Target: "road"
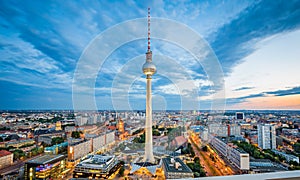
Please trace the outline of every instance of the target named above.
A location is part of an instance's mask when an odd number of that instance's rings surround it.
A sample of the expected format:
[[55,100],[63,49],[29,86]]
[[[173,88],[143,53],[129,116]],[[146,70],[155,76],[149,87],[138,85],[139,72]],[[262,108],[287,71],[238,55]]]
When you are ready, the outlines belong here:
[[[201,164],[204,168],[207,173],[208,176],[217,176],[232,175],[237,174],[230,168],[232,167],[227,166],[227,164],[219,157],[217,153],[215,153],[207,144],[208,150],[209,151],[205,152],[201,150],[201,146],[199,146],[201,143],[201,141],[198,136],[192,134],[189,139],[192,145],[196,155],[200,158],[200,162]],[[216,160],[211,160],[213,159],[209,156],[211,156]]]
[[209,176],[220,176],[222,175],[220,171],[213,165],[215,163],[209,163],[208,158],[204,156],[202,152],[197,149],[199,148],[197,148],[195,143],[190,139],[192,146],[196,156],[199,157],[201,165],[204,169],[206,171],[206,175]]

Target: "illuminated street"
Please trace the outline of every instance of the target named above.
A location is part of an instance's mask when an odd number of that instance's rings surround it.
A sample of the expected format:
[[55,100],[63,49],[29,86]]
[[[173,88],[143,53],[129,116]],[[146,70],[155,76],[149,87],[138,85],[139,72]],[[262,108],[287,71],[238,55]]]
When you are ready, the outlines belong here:
[[[200,147],[200,140],[198,136],[193,133],[192,133],[189,139],[189,140],[191,143],[196,155],[200,158],[201,165],[202,165],[207,173],[208,176],[216,176],[233,175],[235,174],[231,168],[220,158],[216,152],[214,152],[207,144],[208,150],[207,152],[202,151]],[[215,158],[214,162],[211,157],[213,157]]]

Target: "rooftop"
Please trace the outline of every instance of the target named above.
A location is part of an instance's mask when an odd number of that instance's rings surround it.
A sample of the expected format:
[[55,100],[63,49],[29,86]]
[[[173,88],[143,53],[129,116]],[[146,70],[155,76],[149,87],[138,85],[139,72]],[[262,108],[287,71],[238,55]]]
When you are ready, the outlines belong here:
[[2,157],[12,154],[12,153],[6,150],[0,150],[0,157]]
[[115,156],[98,155],[90,155],[85,159],[80,162],[76,167],[81,167],[96,168],[104,169],[108,167],[107,166],[116,160]]
[[[192,173],[192,170],[185,164],[184,163],[180,158],[174,158],[174,162],[172,162],[170,157],[165,158],[161,159],[163,160],[163,164],[165,167],[167,172],[179,172],[188,173]],[[179,163],[179,165],[177,169],[175,163]]]
[[27,163],[36,164],[44,164],[53,163],[61,160],[65,158],[65,156],[63,155],[44,155],[30,160],[28,161],[27,162]]

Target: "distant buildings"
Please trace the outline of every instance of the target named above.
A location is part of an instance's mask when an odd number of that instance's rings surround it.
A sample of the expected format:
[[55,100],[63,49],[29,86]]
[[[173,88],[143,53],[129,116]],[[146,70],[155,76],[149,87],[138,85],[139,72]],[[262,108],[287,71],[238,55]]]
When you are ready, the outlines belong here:
[[258,146],[262,149],[276,149],[276,135],[275,126],[270,124],[258,124],[257,128],[258,130]]
[[185,178],[183,179],[189,178],[193,178],[194,176],[192,170],[185,164],[184,163],[180,158],[172,158],[168,157],[162,159],[162,165],[164,172],[166,180],[167,179],[178,179]]
[[1,169],[8,166],[12,165],[13,161],[13,153],[10,152],[5,150],[1,150],[0,153],[0,169]]
[[208,128],[210,134],[215,134],[213,135],[224,137],[228,136],[228,127],[226,125],[222,124],[210,124],[209,123]]
[[87,116],[76,116],[75,121],[75,125],[79,126],[83,126],[83,125],[87,124],[88,118]]
[[220,124],[214,123],[216,124],[209,124],[208,126],[208,130],[210,134],[214,134],[214,135],[222,137],[235,136],[240,136],[241,134],[241,126],[237,124],[227,124],[229,125],[224,124]]

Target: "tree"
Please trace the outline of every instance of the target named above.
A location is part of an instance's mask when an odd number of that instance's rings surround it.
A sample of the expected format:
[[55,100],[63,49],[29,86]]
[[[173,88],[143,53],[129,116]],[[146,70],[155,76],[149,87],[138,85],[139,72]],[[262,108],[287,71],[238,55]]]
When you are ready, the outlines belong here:
[[195,155],[195,153],[192,149],[191,156],[194,157]]
[[21,157],[25,157],[26,156],[24,152],[21,150],[17,149],[13,152],[14,158],[14,160],[19,160]]
[[51,144],[54,145],[59,144],[64,142],[64,139],[61,137],[56,137],[52,138]]
[[199,157],[195,157],[194,160],[195,163],[200,163],[200,161]]
[[118,174],[119,174],[120,177],[123,177],[124,176],[124,172],[125,170],[124,166],[121,166],[121,167]]
[[152,132],[154,136],[160,136],[161,135],[159,131],[155,130],[152,131]]
[[204,146],[202,149],[202,151],[207,152],[208,150],[207,146]]
[[295,143],[294,146],[294,150],[298,153],[300,153],[300,143]]
[[80,138],[80,134],[82,134],[82,132],[80,131],[73,131],[71,135],[71,137],[76,138]]

